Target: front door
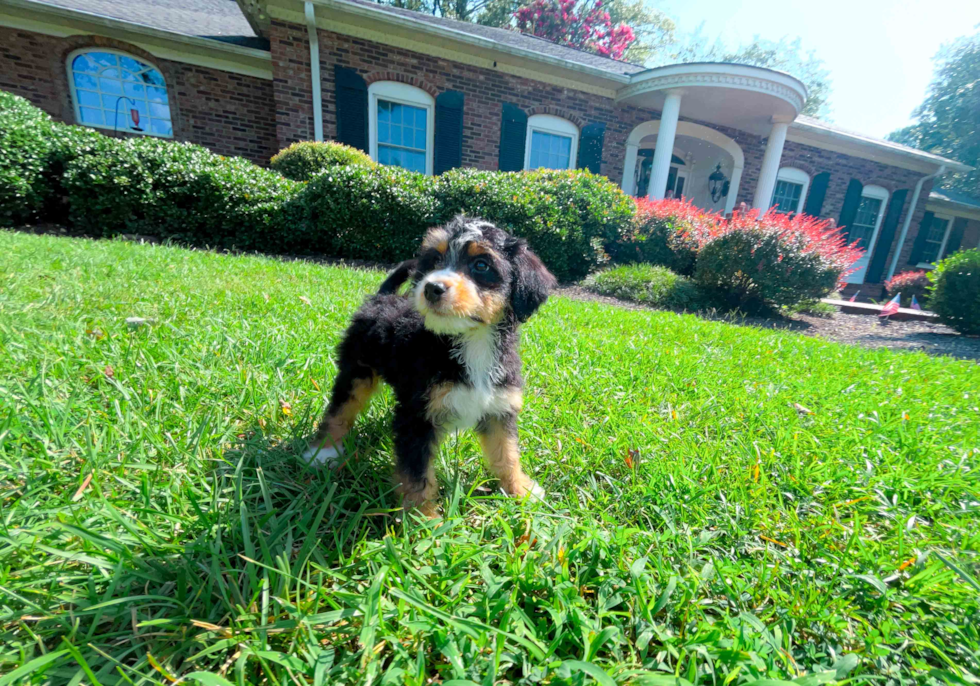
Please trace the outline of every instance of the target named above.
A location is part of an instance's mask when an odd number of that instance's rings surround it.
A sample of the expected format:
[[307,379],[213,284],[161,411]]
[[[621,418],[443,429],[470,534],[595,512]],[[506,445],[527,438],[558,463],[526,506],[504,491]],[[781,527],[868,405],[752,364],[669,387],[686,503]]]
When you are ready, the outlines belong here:
[[863,196],[861,200],[853,223],[849,228],[848,242],[857,241],[860,248],[865,251],[862,257],[850,266],[854,271],[845,278],[848,283],[857,284],[863,283],[880,227],[885,202],[882,198]]
[[[634,177],[635,185],[635,197],[646,197],[648,193],[653,157],[653,150],[641,149],[638,154]],[[672,198],[679,198],[683,195],[688,173],[680,170],[678,165],[672,164],[669,171],[665,197]]]

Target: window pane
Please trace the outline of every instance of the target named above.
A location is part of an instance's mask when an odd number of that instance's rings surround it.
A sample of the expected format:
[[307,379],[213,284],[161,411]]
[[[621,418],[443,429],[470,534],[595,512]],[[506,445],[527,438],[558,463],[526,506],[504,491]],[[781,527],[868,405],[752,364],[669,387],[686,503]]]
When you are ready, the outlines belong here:
[[[75,87],[75,97],[81,123],[125,130],[139,130],[158,135],[172,136],[172,127],[166,87],[162,75],[156,70],[136,58],[118,54],[94,51],[77,56],[72,62],[72,76]],[[139,123],[134,122],[132,111],[138,112]]]
[[940,257],[940,252],[945,235],[949,220],[937,217],[934,217],[928,229],[928,231],[920,258],[920,263],[935,263]]
[[144,86],[140,84],[128,82],[124,82],[124,93],[129,97],[134,98],[145,99],[146,95]]
[[94,90],[98,90],[98,80],[94,77],[87,74],[77,73],[74,76],[74,80],[76,88],[82,88]]
[[165,104],[153,103],[149,103],[149,115],[154,118],[165,119],[169,119],[170,117],[169,107]]
[[147,87],[147,99],[152,102],[157,102],[165,104],[168,102],[166,90],[164,88],[156,87]]
[[149,131],[155,134],[165,136],[172,136],[172,125],[170,121],[158,119],[151,119]]
[[128,56],[119,56],[121,68],[134,73],[142,71],[147,66]]
[[863,197],[860,202],[855,219],[849,231],[849,241],[859,241],[859,246],[866,251],[868,248],[877,223],[877,219],[883,200],[875,198]]
[[83,54],[77,56],[72,63],[72,69],[77,72],[97,72],[101,67],[91,56],[91,54]]
[[802,184],[782,180],[778,180],[775,187],[772,202],[772,206],[782,212],[796,212],[799,206],[799,202],[802,191]]
[[386,122],[379,122],[378,127],[378,143],[391,143],[390,134],[390,124]]
[[95,107],[101,107],[101,97],[96,93],[91,91],[79,90],[77,91],[78,101],[80,106]]
[[82,123],[97,125],[105,125],[105,123],[102,110],[93,108],[81,107],[80,112]]
[[122,95],[122,83],[118,80],[106,78],[99,78],[97,87],[101,90],[103,94]]
[[426,127],[427,113],[425,109],[388,101],[378,100],[377,113],[377,127],[378,161],[383,164],[397,166],[424,173],[425,167],[427,140],[427,132]]
[[571,138],[532,130],[531,151],[529,163],[529,169],[545,168],[558,169],[568,169],[570,160]]

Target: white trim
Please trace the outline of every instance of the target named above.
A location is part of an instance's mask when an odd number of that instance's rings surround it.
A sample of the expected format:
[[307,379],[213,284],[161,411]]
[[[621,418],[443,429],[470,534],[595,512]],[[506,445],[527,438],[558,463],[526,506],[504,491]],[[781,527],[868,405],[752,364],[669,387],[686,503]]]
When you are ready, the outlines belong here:
[[864,255],[858,261],[865,261],[861,267],[846,278],[847,283],[863,284],[873,255],[879,235],[882,222],[889,199],[889,192],[883,187],[872,185],[863,186],[861,198],[881,199],[881,204],[876,219],[874,228]]
[[935,263],[943,259],[950,234],[956,217],[942,213],[934,213],[933,219],[942,219],[947,222],[944,233],[936,259],[936,262],[921,262],[916,265],[918,268],[930,270],[935,269]]
[[[794,210],[797,214],[802,213],[809,187],[810,181],[810,176],[803,170],[793,167],[781,167],[777,173],[776,182],[783,181],[795,184],[802,185],[801,195],[797,206]],[[775,193],[775,188],[774,186],[773,197]],[[770,200],[770,207],[772,204],[772,200]]]
[[108,17],[90,12],[59,7],[31,0],[3,0],[0,16],[0,25],[58,37],[85,35],[101,35],[124,41],[151,53],[154,57],[272,81],[271,52],[226,42],[159,29],[142,24]]
[[308,0],[304,4],[311,63],[311,84],[314,119],[314,138],[318,143],[323,141],[322,93],[321,88],[320,61],[320,52],[314,4]]
[[[739,145],[732,139],[716,130],[706,126],[684,121],[678,121],[676,135],[696,138],[706,141],[724,149],[733,159],[732,177],[729,184],[729,193],[726,199],[725,213],[729,213],[733,211],[737,198],[744,165],[744,155]],[[627,137],[624,172],[621,188],[628,195],[635,195],[634,180],[637,153],[642,139],[650,135],[658,134],[660,127],[660,120],[651,120],[636,126]]]
[[416,107],[426,109],[426,126],[425,175],[433,175],[434,155],[435,102],[433,97],[421,89],[407,84],[391,81],[377,81],[368,86],[369,152],[371,159],[377,162],[378,156],[377,123],[378,99]]
[[[74,123],[86,127],[129,133],[167,139],[172,139],[174,135],[174,127],[173,110],[171,106],[172,94],[163,71],[155,64],[140,57],[118,49],[96,46],[88,46],[71,51],[65,61],[66,76],[69,84],[70,96],[73,109]],[[72,66],[75,58],[89,53],[104,53],[124,56],[136,61],[157,72],[163,80],[167,99],[167,108],[171,125],[171,135],[155,133],[149,130],[149,125],[144,131],[136,131],[129,127],[120,130],[115,123],[111,126],[107,124],[101,125],[86,122],[82,120],[79,101],[75,81],[75,71]],[[120,100],[129,100],[135,104],[138,99],[123,95],[107,94],[111,97],[117,97],[116,107],[118,111]],[[150,101],[144,98],[147,108],[146,116],[149,121],[152,117],[149,112]],[[100,87],[97,92],[100,97],[100,103],[103,94]],[[100,73],[92,74],[97,80],[101,78]],[[99,109],[105,112],[105,108],[100,105]]]
[[525,152],[523,170],[530,170],[530,162],[532,139],[532,133],[537,132],[571,138],[569,164],[568,169],[576,169],[577,151],[579,135],[579,130],[573,123],[567,120],[553,115],[543,114],[529,116],[527,122]]

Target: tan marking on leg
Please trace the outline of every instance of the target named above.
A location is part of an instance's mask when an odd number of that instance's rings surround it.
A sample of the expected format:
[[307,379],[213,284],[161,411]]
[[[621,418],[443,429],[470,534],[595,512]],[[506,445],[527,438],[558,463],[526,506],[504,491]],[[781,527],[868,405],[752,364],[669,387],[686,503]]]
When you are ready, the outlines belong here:
[[451,382],[446,382],[433,385],[429,390],[428,397],[426,415],[430,420],[435,418],[447,411],[445,401],[450,392],[455,388],[455,384]]
[[508,428],[503,420],[496,418],[491,418],[487,420],[488,429],[480,434],[480,439],[488,469],[499,479],[500,485],[506,493],[519,497],[523,497],[535,486],[534,481],[524,474],[520,462],[520,455],[516,436]]
[[430,229],[423,240],[422,247],[423,250],[430,249],[434,249],[443,254],[448,250],[448,243],[449,235],[447,231],[439,226],[435,228]]
[[375,373],[370,379],[355,379],[349,399],[334,413],[325,415],[313,440],[313,445],[328,447],[335,446],[339,447],[342,440],[350,430],[358,416],[363,410],[378,387],[379,377]]
[[395,478],[396,484],[396,492],[401,496],[403,509],[407,512],[416,509],[429,518],[438,517],[438,485],[434,465],[434,456],[435,450],[433,445],[433,456],[430,460],[425,477],[421,480],[415,480],[402,472],[396,472]]

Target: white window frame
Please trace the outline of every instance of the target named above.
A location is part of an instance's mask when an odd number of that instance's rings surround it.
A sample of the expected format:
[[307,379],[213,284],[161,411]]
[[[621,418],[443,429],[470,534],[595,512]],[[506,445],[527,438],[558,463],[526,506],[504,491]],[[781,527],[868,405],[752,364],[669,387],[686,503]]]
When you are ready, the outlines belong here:
[[929,263],[925,262],[921,262],[917,264],[918,268],[930,270],[935,269],[935,264],[943,259],[948,241],[955,219],[952,215],[948,215],[940,213],[934,213],[933,219],[943,219],[947,222],[943,238],[936,258],[936,262]]
[[378,101],[381,100],[426,109],[426,123],[425,175],[433,175],[434,157],[435,110],[435,99],[430,95],[421,89],[404,83],[391,81],[378,81],[368,86],[369,155],[376,163],[378,159],[377,121]]
[[[124,51],[96,46],[88,46],[70,52],[66,59],[66,72],[68,79],[75,123],[82,126],[113,131],[118,131],[135,135],[143,135],[167,139],[173,139],[174,119],[174,110],[172,106],[172,94],[170,86],[163,71],[156,64],[141,57]],[[113,126],[87,123],[83,122],[81,117],[79,100],[76,91],[73,63],[77,56],[93,52],[97,52],[115,54],[127,57],[146,65],[159,73],[164,81],[164,87],[167,97],[167,106],[170,113],[171,135],[161,134],[152,132],[147,129],[141,132],[132,130],[131,128],[119,129]],[[102,95],[101,88],[98,92]]]
[[[778,172],[776,181],[785,181],[790,183],[803,185],[797,207],[792,211],[798,214],[802,213],[804,206],[810,183],[810,176],[804,171],[800,169],[792,167],[781,167]],[[773,190],[773,196],[775,196],[775,184]],[[773,198],[770,198],[770,205],[771,207]]]
[[865,261],[863,265],[858,271],[851,274],[846,278],[847,283],[855,283],[859,284],[864,283],[870,263],[870,259],[873,254],[879,235],[881,226],[890,195],[887,189],[879,186],[869,185],[863,188],[861,198],[868,198],[879,199],[882,201],[876,219],[874,229],[870,238],[867,249],[864,256],[860,259]]
[[524,170],[530,170],[531,147],[533,131],[566,137],[571,137],[571,143],[568,169],[575,169],[577,162],[577,150],[579,139],[579,129],[571,122],[563,118],[552,115],[538,114],[528,118],[526,133],[526,140],[524,162]]

